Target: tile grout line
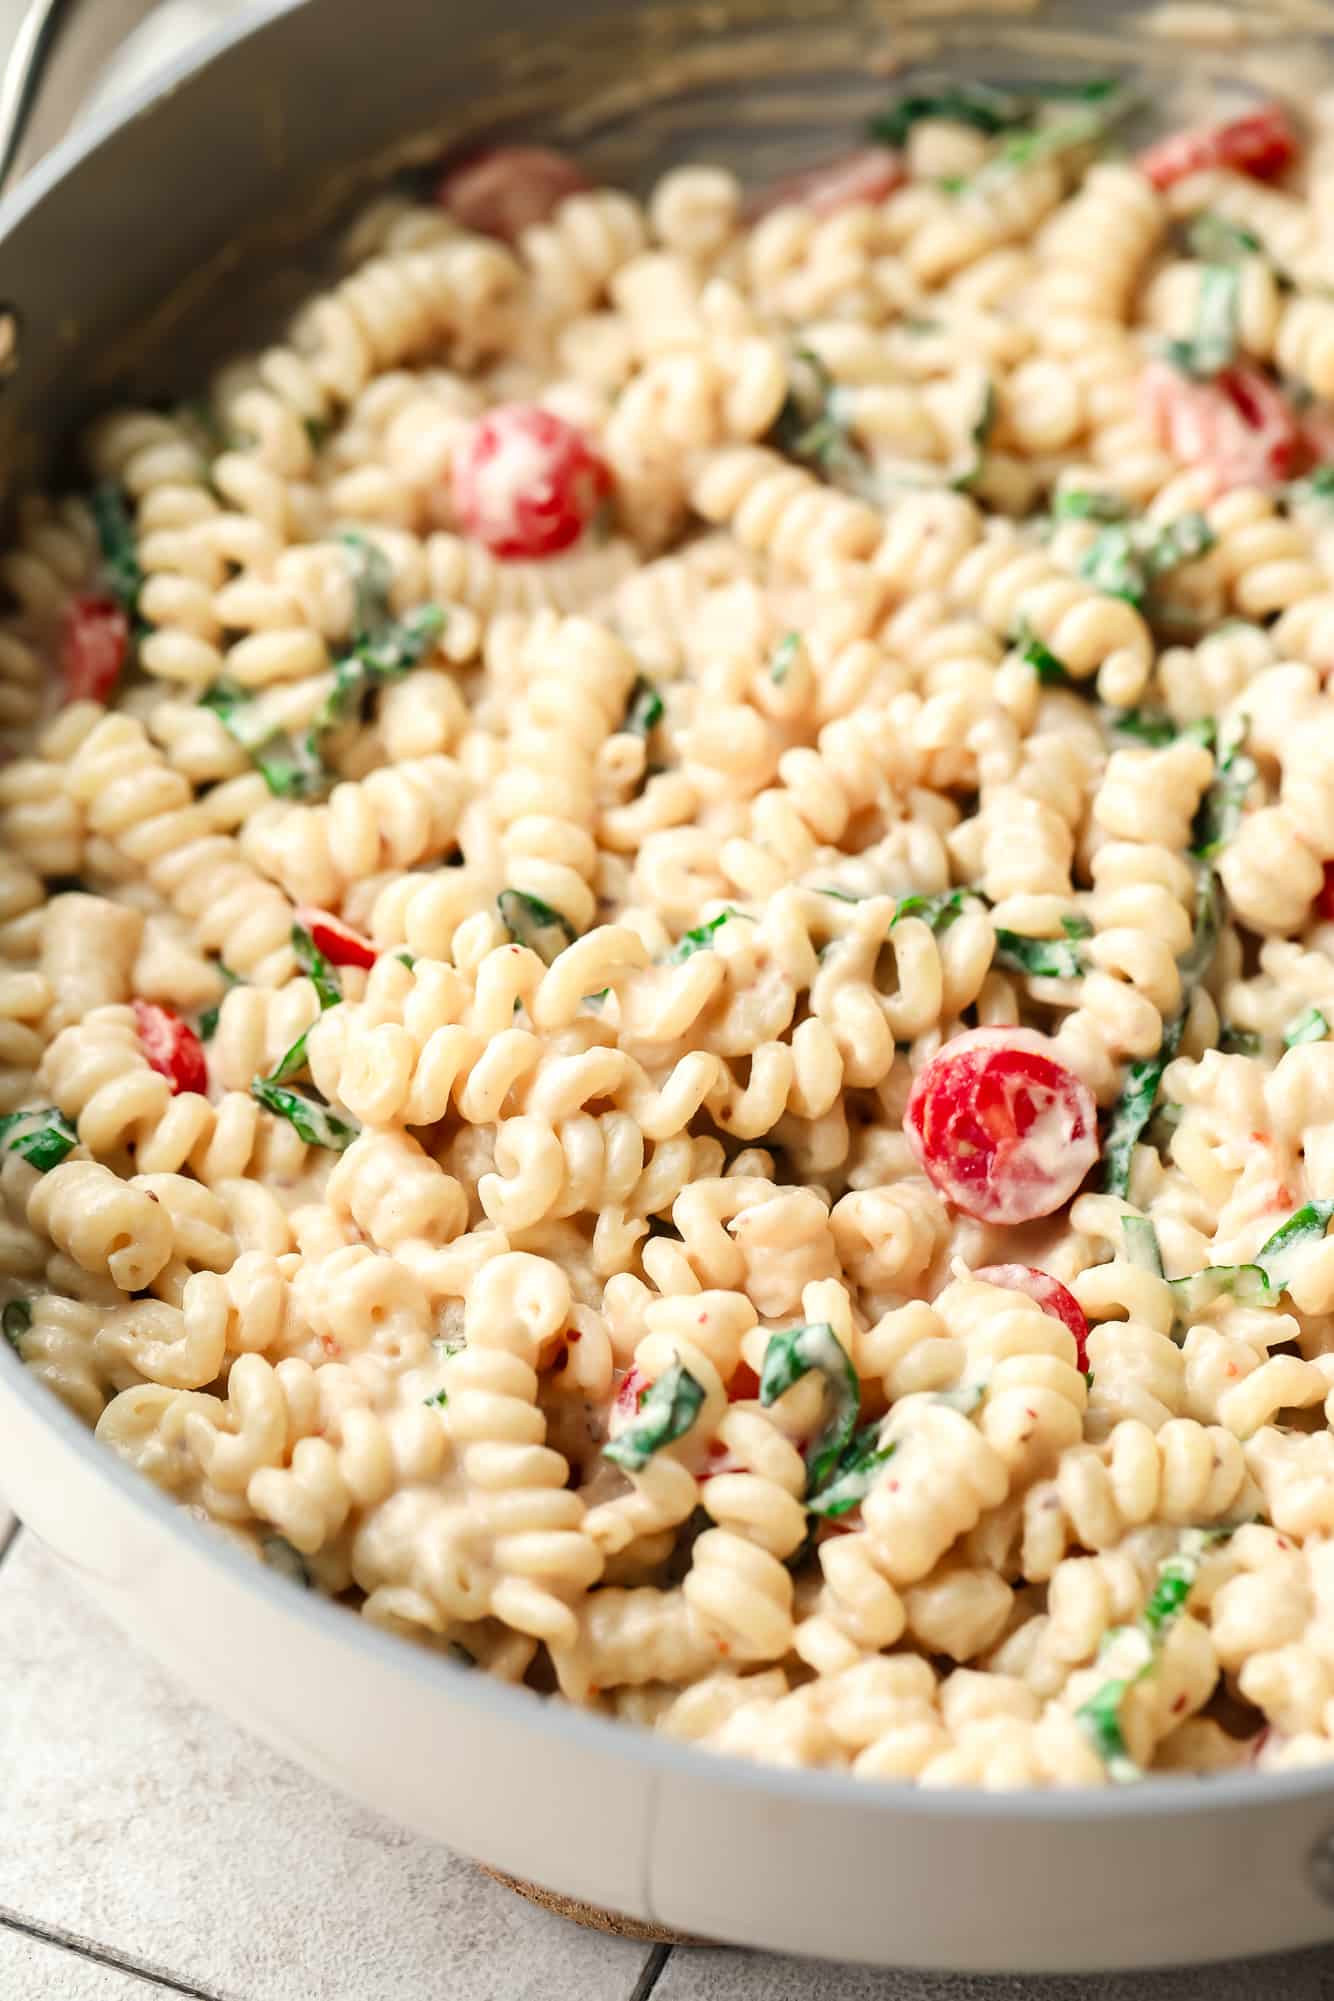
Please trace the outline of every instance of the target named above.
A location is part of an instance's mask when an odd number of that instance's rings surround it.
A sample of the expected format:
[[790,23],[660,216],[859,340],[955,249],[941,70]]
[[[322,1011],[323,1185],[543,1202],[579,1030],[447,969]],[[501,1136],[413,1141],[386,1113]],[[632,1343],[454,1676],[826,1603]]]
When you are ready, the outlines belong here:
[[155,1984],[169,1993],[183,1997],[188,2001],[227,2001],[227,1997],[215,1991],[206,1990],[151,1965],[133,1961],[106,1947],[99,1946],[63,1928],[24,1917],[4,1906],[0,1906],[0,1927],[141,1981]]
[[652,1947],[627,2001],[648,2001],[657,1986],[662,1974],[665,1970],[674,1948],[667,1944],[658,1944]]

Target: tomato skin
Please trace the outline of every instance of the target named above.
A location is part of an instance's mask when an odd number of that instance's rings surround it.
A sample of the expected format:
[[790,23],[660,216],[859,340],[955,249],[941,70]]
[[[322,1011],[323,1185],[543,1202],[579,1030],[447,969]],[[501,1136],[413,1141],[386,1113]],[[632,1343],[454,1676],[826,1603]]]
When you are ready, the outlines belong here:
[[1257,179],[1270,180],[1285,170],[1296,158],[1300,147],[1284,106],[1273,102],[1219,126],[1170,134],[1141,153],[1136,164],[1160,192],[1200,170],[1228,167]]
[[59,649],[65,701],[92,700],[103,703],[109,699],[127,659],[130,646],[130,624],[126,612],[116,600],[104,594],[88,592],[77,594],[65,607],[61,623]]
[[532,560],[552,556],[576,543],[611,483],[606,465],[574,426],[538,405],[508,404],[493,409],[474,425],[454,465],[453,502],[460,524],[498,557]]
[[295,911],[296,921],[307,930],[316,949],[333,965],[370,969],[376,962],[378,955],[376,948],[360,934],[332,914],[308,906]]
[[759,1395],[760,1387],[760,1378],[747,1362],[741,1360],[734,1371],[727,1388],[728,1402],[756,1399]]
[[1165,362],[1150,362],[1141,376],[1140,395],[1142,412],[1162,444],[1186,464],[1210,470],[1218,493],[1243,485],[1271,487],[1291,479],[1305,467],[1311,445],[1290,402],[1261,370],[1247,365],[1234,366],[1208,382],[1191,381]]
[[1334,861],[1327,861],[1324,865],[1324,878],[1322,887],[1316,898],[1315,907],[1320,918],[1327,921],[1334,921]]
[[193,1029],[170,1010],[158,1004],[136,998],[132,1003],[140,1042],[150,1066],[169,1080],[174,1094],[185,1092],[205,1094],[208,1086],[207,1065],[203,1046]]
[[945,1044],[919,1074],[910,1093],[904,1119],[904,1134],[928,1177],[955,1207],[981,1221],[1013,1225],[1053,1213],[1071,1199],[1099,1153],[1096,1106],[1086,1084],[1051,1056],[1049,1039],[1032,1030],[977,1028]]
[[1074,1337],[1077,1354],[1077,1366],[1084,1372],[1088,1366],[1087,1351],[1088,1323],[1084,1312],[1071,1292],[1051,1275],[1040,1269],[1015,1263],[979,1267],[972,1275],[978,1281],[1025,1294],[1037,1304],[1043,1312],[1063,1323]]
[[546,221],[563,200],[590,187],[589,181],[575,162],[555,150],[533,146],[514,145],[489,148],[447,168],[436,185],[435,200],[464,228],[512,243],[529,226]]
[[895,191],[906,180],[906,167],[901,152],[889,147],[873,146],[858,149],[778,180],[753,195],[746,204],[746,220],[753,221],[784,205],[802,206],[821,218],[851,206],[879,202]]

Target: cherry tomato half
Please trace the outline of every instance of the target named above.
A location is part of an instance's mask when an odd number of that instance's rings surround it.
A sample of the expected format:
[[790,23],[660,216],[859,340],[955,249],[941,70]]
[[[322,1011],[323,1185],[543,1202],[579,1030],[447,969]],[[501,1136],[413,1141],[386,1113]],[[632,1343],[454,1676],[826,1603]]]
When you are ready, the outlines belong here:
[[880,202],[897,189],[907,177],[902,154],[889,147],[866,147],[785,177],[757,192],[746,204],[747,218],[753,221],[779,207],[790,205],[802,206],[818,216],[828,216],[850,206]]
[[536,405],[512,404],[495,408],[473,426],[454,467],[453,501],[461,526],[499,557],[537,559],[551,556],[576,543],[611,483],[607,467],[578,430],[558,416]]
[[1293,478],[1306,464],[1311,450],[1300,420],[1289,400],[1261,370],[1248,366],[1234,366],[1208,382],[1193,382],[1166,363],[1150,362],[1141,379],[1141,408],[1158,438],[1181,462],[1211,471],[1218,493],[1242,485],[1270,487]]
[[512,242],[529,226],[545,221],[566,197],[587,190],[590,184],[577,164],[561,153],[546,148],[516,145],[494,147],[447,168],[436,186],[436,201],[464,228]]
[[174,1094],[185,1092],[205,1094],[208,1082],[205,1052],[196,1032],[170,1010],[156,1003],[135,999],[133,1005],[140,1042],[150,1066],[169,1080]]
[[1227,123],[1211,128],[1183,131],[1167,136],[1139,154],[1138,167],[1159,191],[1201,170],[1228,167],[1256,179],[1271,179],[1286,169],[1297,156],[1299,143],[1283,106],[1272,102]]
[[130,626],[126,612],[115,599],[101,594],[82,593],[73,598],[64,610],[60,635],[60,662],[66,702],[87,699],[105,703],[110,697],[129,654]]
[[1048,1039],[1032,1030],[974,1029],[948,1042],[916,1077],[903,1120],[906,1138],[931,1181],[958,1209],[980,1220],[1011,1226],[1053,1213],[1071,1198],[1098,1156],[1097,1113],[1092,1095],[1084,1083],[1050,1055]]
[[316,949],[333,965],[370,969],[377,961],[377,950],[370,942],[340,919],[319,909],[304,907],[295,912],[297,922],[307,930]]
[[1015,1263],[979,1267],[972,1275],[976,1280],[1026,1294],[1047,1314],[1061,1321],[1073,1335],[1076,1344],[1078,1368],[1085,1371],[1088,1366],[1086,1345],[1089,1330],[1086,1316],[1072,1293],[1051,1275],[1037,1268]]

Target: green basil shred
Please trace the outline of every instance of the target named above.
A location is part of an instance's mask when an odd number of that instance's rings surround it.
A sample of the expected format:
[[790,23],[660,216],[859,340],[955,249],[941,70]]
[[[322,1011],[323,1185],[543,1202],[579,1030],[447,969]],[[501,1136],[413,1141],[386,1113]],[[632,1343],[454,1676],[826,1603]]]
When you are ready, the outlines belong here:
[[799,632],[791,631],[784,636],[775,649],[770,662],[769,677],[772,683],[781,686],[785,681],[800,652],[801,636]]
[[563,914],[537,897],[508,887],[497,896],[497,909],[511,937],[518,943],[535,951],[544,964],[550,966],[564,949],[576,941],[578,934]]
[[664,717],[664,703],[656,685],[646,676],[638,675],[633,683],[621,728],[623,732],[647,738]]
[[760,1402],[767,1408],[809,1372],[817,1371],[824,1377],[828,1415],[822,1428],[805,1450],[809,1494],[819,1494],[831,1477],[853,1437],[860,1408],[860,1385],[853,1363],[828,1323],[805,1323],[771,1335],[765,1352],[760,1384]]
[[[746,914],[729,906],[709,920],[686,932],[666,956],[666,964],[682,963],[701,950],[712,949],[716,935],[725,924],[734,919],[745,919]],[[834,894],[838,892],[824,892]]]
[[1186,1529],[1175,1552],[1159,1565],[1154,1586],[1139,1620],[1133,1628],[1113,1628],[1103,1640],[1104,1650],[1119,1639],[1137,1638],[1143,1654],[1140,1663],[1124,1675],[1110,1678],[1076,1711],[1076,1717],[1107,1768],[1109,1778],[1118,1783],[1134,1782],[1143,1774],[1129,1754],[1121,1724],[1121,1706],[1130,1688],[1153,1671],[1169,1634],[1185,1610],[1206,1551],[1232,1534],[1232,1527]]
[[1003,969],[1018,971],[1032,976],[1062,979],[1073,979],[1082,976],[1087,969],[1084,957],[1073,941],[1030,938],[1006,929],[997,929],[995,963]]
[[40,1173],[48,1171],[61,1163],[77,1143],[78,1136],[75,1128],[57,1108],[48,1107],[22,1110],[0,1117],[0,1150],[17,1154]]
[[1312,1006],[1290,1022],[1283,1032],[1283,1043],[1289,1048],[1325,1039],[1329,1033],[1329,1022],[1321,1011]]
[[24,1298],[8,1301],[0,1312],[0,1333],[19,1359],[23,1359],[22,1340],[32,1323],[32,1303]]
[[635,1419],[603,1447],[603,1456],[629,1472],[640,1470],[657,1451],[684,1436],[692,1427],[706,1398],[702,1385],[678,1359],[649,1388],[641,1399]]
[[360,1125],[336,1115],[327,1104],[305,1092],[297,1090],[266,1077],[255,1077],[251,1084],[251,1094],[262,1106],[288,1122],[306,1143],[337,1152],[345,1150],[360,1133]]

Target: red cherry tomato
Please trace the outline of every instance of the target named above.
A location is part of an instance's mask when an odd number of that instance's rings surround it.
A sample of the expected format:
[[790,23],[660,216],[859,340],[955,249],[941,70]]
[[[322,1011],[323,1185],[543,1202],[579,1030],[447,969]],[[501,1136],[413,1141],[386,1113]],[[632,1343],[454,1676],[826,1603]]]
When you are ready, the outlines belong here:
[[959,1210],[983,1221],[1013,1225],[1051,1214],[1069,1200],[1098,1156],[1097,1108],[1087,1086],[1049,1054],[1049,1040],[1036,1032],[1017,1029],[977,1029],[949,1041],[917,1076],[905,1111],[904,1134],[931,1181]]
[[736,1458],[722,1441],[716,1438],[709,1443],[704,1464],[697,1472],[696,1477],[700,1485],[719,1475],[746,1470],[742,1462]]
[[902,156],[895,148],[866,147],[780,179],[752,196],[746,206],[747,219],[754,220],[781,206],[800,205],[821,217],[854,205],[880,202],[905,182],[906,170]]
[[499,557],[536,559],[552,556],[576,542],[611,483],[607,468],[578,430],[554,414],[536,405],[513,404],[496,407],[474,425],[454,466],[453,503],[462,526]]
[[189,1026],[170,1010],[158,1004],[135,999],[133,1005],[140,1042],[150,1066],[170,1080],[174,1095],[181,1092],[206,1093],[208,1080],[205,1053],[199,1038]]
[[1206,169],[1229,168],[1258,179],[1271,179],[1286,169],[1298,155],[1298,141],[1283,105],[1272,103],[1220,126],[1171,134],[1139,154],[1138,166],[1155,187],[1162,191],[1187,176]]
[[1327,921],[1334,921],[1334,861],[1324,863],[1324,878],[1322,887],[1316,898],[1315,907],[1320,918]]
[[1161,443],[1186,464],[1211,471],[1219,493],[1241,485],[1272,486],[1292,478],[1306,463],[1311,449],[1291,403],[1261,370],[1248,366],[1233,367],[1208,382],[1192,382],[1166,363],[1152,362],[1141,377],[1141,403],[1145,416]]
[[578,166],[561,153],[546,148],[526,146],[497,146],[447,168],[436,187],[436,200],[464,228],[512,242],[529,226],[545,221],[566,197],[587,190],[590,184]]
[[340,919],[319,909],[304,907],[295,912],[296,921],[307,930],[315,947],[331,964],[369,969],[377,962],[377,950],[370,942]]
[[973,1278],[991,1285],[1024,1293],[1038,1305],[1043,1312],[1063,1322],[1073,1336],[1076,1344],[1078,1366],[1082,1371],[1088,1368],[1086,1345],[1089,1330],[1086,1316],[1071,1292],[1051,1275],[1039,1269],[1015,1263],[979,1267],[973,1274]]
[[60,636],[60,660],[66,702],[84,699],[107,702],[129,655],[130,627],[126,612],[112,597],[84,592],[73,598],[64,610]]
[[758,1397],[760,1389],[760,1378],[747,1362],[740,1360],[728,1384],[728,1401],[752,1400]]
[[633,1417],[638,1410],[640,1401],[650,1385],[648,1377],[636,1366],[632,1365],[620,1383],[614,1402],[614,1407],[622,1416]]

